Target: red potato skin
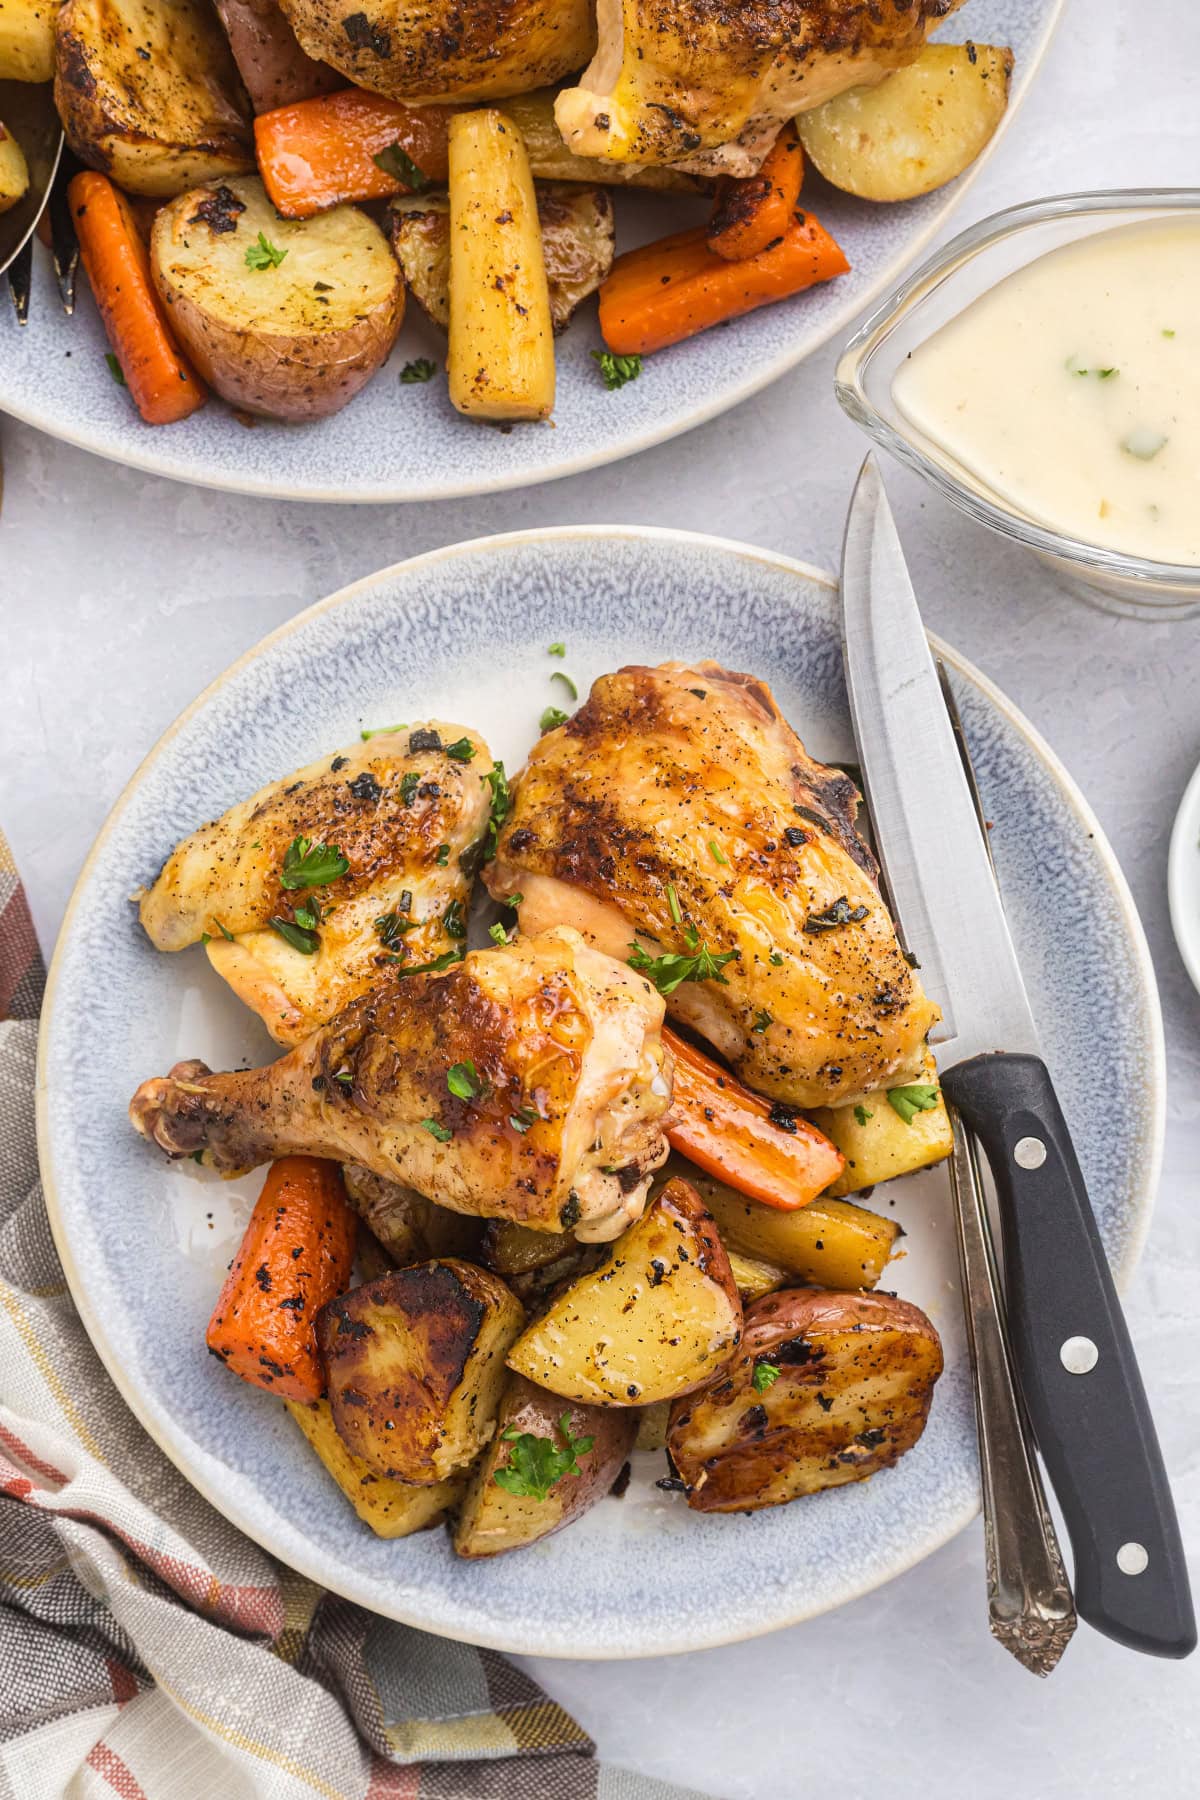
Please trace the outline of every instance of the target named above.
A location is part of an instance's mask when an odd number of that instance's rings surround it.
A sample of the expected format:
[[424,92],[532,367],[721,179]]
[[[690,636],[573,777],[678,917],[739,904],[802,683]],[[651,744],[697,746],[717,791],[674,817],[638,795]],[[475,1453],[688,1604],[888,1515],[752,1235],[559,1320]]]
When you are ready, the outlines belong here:
[[328,92],[344,84],[344,79],[332,68],[307,56],[275,0],[214,0],[240,75],[256,115]]

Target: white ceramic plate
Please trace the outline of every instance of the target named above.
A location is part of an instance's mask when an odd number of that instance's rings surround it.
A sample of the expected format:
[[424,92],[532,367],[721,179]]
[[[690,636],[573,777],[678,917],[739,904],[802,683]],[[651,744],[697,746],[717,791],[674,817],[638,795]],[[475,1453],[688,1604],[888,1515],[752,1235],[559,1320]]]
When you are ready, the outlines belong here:
[[[606,391],[589,353],[601,344],[592,302],[558,343],[558,397],[553,425],[522,426],[505,433],[463,419],[450,405],[443,380],[401,388],[396,371],[419,354],[444,360],[445,342],[413,306],[389,365],[345,411],[329,420],[299,427],[262,422],[247,430],[217,401],[175,427],[145,427],[104,363],[105,339],[86,291],[72,320],[60,311],[47,256],[39,255],[29,324],[23,331],[0,305],[0,409],[79,446],[136,468],[212,487],[285,498],[337,501],[427,500],[525,486],[592,468],[673,437],[753,394],[847,327],[858,312],[886,289],[936,232],[984,159],[957,182],[920,201],[886,207],[856,201],[811,178],[804,196],[846,250],[851,274],[649,359],[642,378],[615,394]],[[1007,121],[1015,115],[1045,50],[1063,0],[972,0],[950,23],[949,36],[1013,45],[1015,66]],[[617,195],[620,246],[627,247],[698,222],[706,209],[688,197]]]
[[[128,1127],[125,1105],[139,1081],[192,1054],[225,1068],[273,1054],[264,1034],[212,973],[199,949],[162,957],[145,940],[127,897],[182,835],[267,780],[357,737],[360,727],[433,714],[474,724],[514,769],[535,737],[541,708],[562,696],[550,670],[564,668],[581,684],[624,662],[708,656],[767,677],[813,753],[828,759],[853,757],[841,672],[836,596],[830,577],[780,558],[709,538],[644,530],[594,528],[507,536],[436,552],[368,579],[311,609],[248,654],[197,701],[149,756],[114,810],[81,876],[55,955],[42,1033],[40,1105],[42,1164],[55,1233],[78,1307],[110,1372],[144,1426],[215,1506],[284,1561],[372,1609],[437,1632],[520,1652],[616,1658],[685,1650],[760,1633],[837,1605],[909,1567],[962,1527],[976,1509],[975,1444],[945,1175],[938,1170],[877,1191],[873,1204],[900,1216],[908,1236],[886,1282],[929,1310],[945,1340],[947,1363],[924,1438],[896,1468],[866,1483],[744,1518],[700,1517],[654,1486],[664,1459],[642,1456],[624,1499],[607,1499],[572,1528],[521,1553],[478,1564],[455,1560],[442,1532],[383,1543],[358,1522],[278,1403],[232,1378],[204,1351],[204,1325],[261,1178],[227,1185],[166,1161]],[[1009,911],[1050,1062],[1119,1280],[1128,1274],[1141,1243],[1157,1176],[1164,1087],[1156,993],[1137,916],[1096,821],[1052,755],[996,690],[947,651],[978,771]],[[567,642],[565,662],[546,655],[555,639]]]
[[1171,835],[1168,866],[1168,896],[1171,921],[1179,951],[1194,985],[1200,992],[1200,766],[1198,766],[1186,788],[1177,813]]

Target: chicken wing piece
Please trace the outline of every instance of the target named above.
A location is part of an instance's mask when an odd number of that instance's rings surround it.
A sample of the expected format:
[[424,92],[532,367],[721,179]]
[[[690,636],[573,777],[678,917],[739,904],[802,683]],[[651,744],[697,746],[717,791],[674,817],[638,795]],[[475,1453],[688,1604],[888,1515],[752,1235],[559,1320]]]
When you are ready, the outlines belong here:
[[424,965],[455,954],[465,937],[471,878],[479,864],[491,810],[493,762],[484,740],[462,725],[435,721],[379,735],[316,761],[262,790],[183,840],[140,900],[140,920],[156,948],[172,952],[204,940],[210,962],[281,1044],[296,1045],[392,968]]
[[483,100],[525,93],[577,71],[593,53],[597,39],[591,0],[422,0],[280,0],[283,10],[307,56],[330,64],[360,87],[417,105],[449,100]]
[[362,996],[278,1063],[256,1070],[213,1075],[201,1063],[187,1063],[139,1088],[129,1108],[134,1127],[176,1157],[202,1152],[206,1162],[227,1173],[297,1151],[359,1164],[459,1212],[510,1219],[533,1228],[599,1241],[617,1235],[643,1208],[652,1175],[668,1154],[660,1124],[670,1102],[669,1068],[660,1036],[664,1003],[647,981],[564,928],[493,950],[473,952],[446,974],[398,977]]
[[690,172],[746,175],[756,172],[782,121],[852,87],[876,84],[893,70],[913,60],[924,45],[928,28],[954,9],[958,0],[673,0],[597,0],[598,50],[576,86],[564,88],[556,104],[556,119],[568,147],[578,155],[655,164],[670,163]]
[[484,877],[494,896],[521,893],[520,928],[535,934],[558,922],[574,926],[609,955],[628,956],[636,934],[635,962],[666,957],[653,971],[671,1013],[707,1038],[752,1088],[799,1108],[848,1102],[863,1092],[917,1077],[926,1033],[938,1015],[906,960],[875,884],[876,864],[854,828],[859,796],[848,776],[811,760],[763,682],[709,663],[628,667],[598,680],[575,717],[540,740],[515,784],[515,801]]

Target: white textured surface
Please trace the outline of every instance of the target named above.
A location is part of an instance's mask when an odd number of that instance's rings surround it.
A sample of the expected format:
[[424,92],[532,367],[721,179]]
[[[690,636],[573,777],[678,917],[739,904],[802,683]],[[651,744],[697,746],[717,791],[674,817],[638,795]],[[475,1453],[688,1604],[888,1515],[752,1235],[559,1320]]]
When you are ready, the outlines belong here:
[[[836,561],[844,505],[862,444],[830,399],[831,350],[727,417],[631,462],[539,490],[428,508],[348,512],[221,497],[125,473],[6,423],[1,430],[8,486],[0,522],[0,705],[4,716],[0,815],[25,875],[44,942],[51,941],[79,863],[121,784],[172,716],[235,655],[302,604],[398,557],[458,538],[517,526],[583,520],[636,520],[722,531],[828,565]],[[605,1756],[738,1800],[812,1800],[824,1792],[899,1800],[1095,1800],[1137,1794],[1184,1800],[1200,1791],[1200,1659],[1179,1666],[1138,1659],[1082,1629],[1053,1679],[1039,1685],[989,1641],[983,1622],[981,1542],[977,1526],[907,1576],[838,1614],[752,1644],[644,1665],[534,1664],[536,1672],[597,1736]],[[999,682],[1044,733],[1089,794],[1129,876],[1149,934],[1163,995],[1171,1084],[1166,1162],[1156,1223],[1128,1305],[1200,1585],[1200,1358],[1195,1327],[1200,1256],[1200,1008],[1170,938],[1165,895],[1166,846],[1174,808],[1200,751],[1200,625],[1148,626],[1091,613],[1050,586],[1033,564],[958,518],[897,471],[889,480],[928,620]],[[1196,181],[1200,106],[1200,19],[1188,0],[1075,0],[1024,113],[956,220],[1058,189]]]

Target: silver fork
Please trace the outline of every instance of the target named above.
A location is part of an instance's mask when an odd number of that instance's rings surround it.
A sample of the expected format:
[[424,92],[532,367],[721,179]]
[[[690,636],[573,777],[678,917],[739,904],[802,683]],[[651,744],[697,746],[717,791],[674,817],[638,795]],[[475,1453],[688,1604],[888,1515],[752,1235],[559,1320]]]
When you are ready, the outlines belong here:
[[23,200],[0,217],[0,274],[5,274],[19,325],[27,321],[32,281],[35,230],[45,209],[49,207],[52,253],[61,302],[68,315],[73,311],[78,248],[66,200],[66,185],[76,165],[66,148],[50,85],[0,81],[0,115],[24,151],[30,174],[29,189]]
[[[972,1370],[979,1447],[989,1619],[992,1634],[1028,1670],[1044,1677],[1056,1667],[1077,1624],[1073,1598],[1015,1382],[990,1225],[974,1141],[951,1106],[954,1146],[950,1167],[967,1338]],[[960,716],[943,662],[937,664],[942,691],[990,861],[989,835]]]

